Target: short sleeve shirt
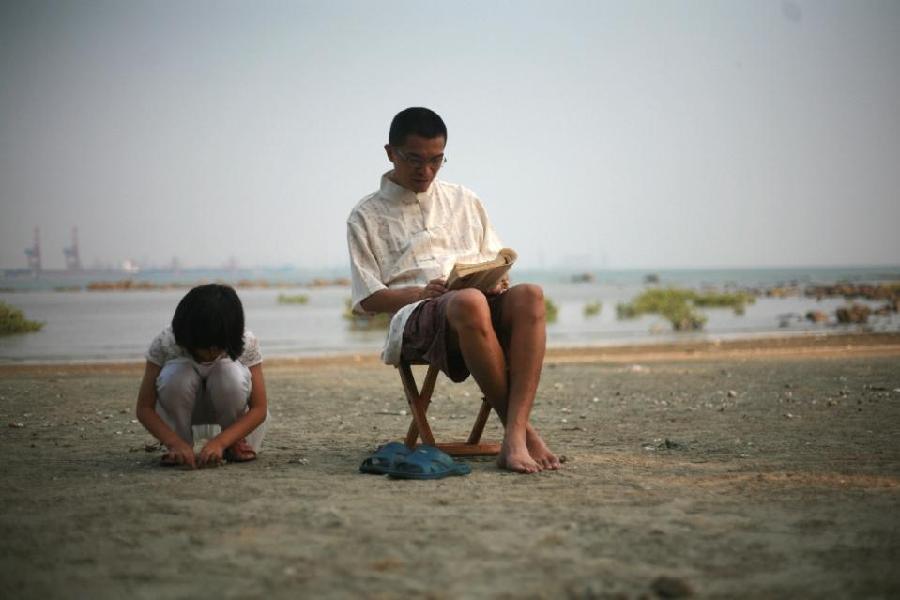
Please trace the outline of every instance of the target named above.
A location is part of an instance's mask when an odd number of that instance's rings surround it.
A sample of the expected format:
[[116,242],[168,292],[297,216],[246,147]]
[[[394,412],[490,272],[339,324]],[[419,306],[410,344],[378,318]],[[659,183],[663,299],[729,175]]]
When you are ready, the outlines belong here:
[[[161,367],[171,360],[187,358],[193,360],[192,356],[188,351],[177,344],[171,325],[158,334],[151,343],[145,356],[147,361]],[[262,357],[258,341],[254,334],[248,330],[244,331],[244,350],[238,358],[239,362],[249,368],[262,362]]]
[[351,268],[353,311],[362,312],[359,302],[381,289],[427,284],[431,279],[448,276],[455,262],[473,263],[493,259],[503,246],[492,226],[480,199],[465,187],[435,179],[425,192],[415,193],[391,181],[388,173],[382,176],[380,189],[359,202],[348,218],[348,240]]
[[[493,228],[480,199],[465,187],[435,179],[425,192],[415,193],[391,181],[389,172],[382,176],[379,190],[361,200],[352,211],[347,222],[347,234],[351,268],[353,312],[363,313],[360,302],[381,289],[427,284],[432,279],[448,276],[455,262],[474,263],[494,259],[503,245]],[[399,360],[405,323],[419,302],[414,302],[403,307],[392,317],[381,358],[388,364],[397,364]]]

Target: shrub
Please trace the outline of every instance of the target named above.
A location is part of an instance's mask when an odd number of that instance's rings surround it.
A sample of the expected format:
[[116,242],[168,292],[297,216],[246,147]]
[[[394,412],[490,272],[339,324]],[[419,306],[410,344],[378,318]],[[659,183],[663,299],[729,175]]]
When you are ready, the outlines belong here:
[[549,298],[544,298],[545,312],[545,321],[548,323],[552,323],[556,321],[558,317],[559,310],[557,305]]
[[699,294],[693,291],[675,288],[662,289],[655,288],[646,290],[629,303],[621,303],[617,305],[617,314],[619,319],[634,318],[644,314],[659,314],[668,320],[675,331],[701,330],[707,319],[704,315],[697,313],[693,308],[698,305],[711,306],[722,306],[716,302],[725,302],[724,297],[728,296],[729,302],[734,302],[733,295]]
[[4,302],[0,301],[0,335],[39,331],[45,323],[26,319],[21,310]]
[[343,313],[343,317],[348,323],[351,330],[360,331],[387,329],[390,323],[391,315],[384,313],[377,313],[373,315],[361,315],[352,313],[351,299],[345,299],[345,307]]
[[602,308],[602,304],[599,300],[586,303],[583,310],[585,317],[592,317],[597,315],[601,312]]
[[746,304],[752,304],[756,301],[753,296],[744,292],[729,293],[725,292],[720,293],[714,292],[708,292],[700,294],[693,294],[693,301],[694,305],[700,307],[731,307],[737,315],[744,315]]
[[309,296],[305,294],[290,295],[282,293],[278,295],[277,300],[279,304],[307,304],[309,300]]

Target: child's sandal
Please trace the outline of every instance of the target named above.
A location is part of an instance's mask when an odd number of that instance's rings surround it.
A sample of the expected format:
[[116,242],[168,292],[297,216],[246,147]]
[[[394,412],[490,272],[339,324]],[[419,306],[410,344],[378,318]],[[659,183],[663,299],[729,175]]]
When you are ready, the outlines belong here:
[[257,456],[256,453],[245,439],[242,439],[237,442],[225,450],[224,455],[229,462],[246,462],[255,460]]

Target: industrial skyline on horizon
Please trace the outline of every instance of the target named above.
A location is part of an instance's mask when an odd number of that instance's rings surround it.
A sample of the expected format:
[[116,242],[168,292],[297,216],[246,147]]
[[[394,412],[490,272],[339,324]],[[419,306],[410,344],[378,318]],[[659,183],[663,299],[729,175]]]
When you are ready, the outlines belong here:
[[[70,245],[62,246],[59,253],[64,259],[63,266],[51,261],[50,265],[45,265],[46,253],[43,246],[39,227],[34,227],[32,243],[23,249],[22,265],[10,267],[2,266],[0,270],[7,274],[20,274],[30,272],[33,277],[42,273],[109,271],[135,275],[142,271],[162,271],[175,272],[197,270],[217,270],[232,271],[262,269],[307,269],[311,267],[287,262],[279,264],[242,264],[237,256],[228,256],[219,263],[206,264],[183,261],[180,257],[174,256],[168,261],[156,262],[131,257],[109,260],[94,257],[87,263],[83,262],[77,227],[71,227]],[[606,264],[592,264],[588,261],[579,263],[576,257],[570,257],[564,263],[548,266],[544,264],[532,265],[530,269],[563,269],[571,271],[591,271],[714,270],[721,268],[716,266],[662,268],[650,266],[640,267],[613,267]],[[763,265],[739,267],[720,267],[727,270],[780,269],[810,269],[900,267],[900,260],[881,263],[830,265]],[[322,272],[341,270],[346,264],[318,265]]]
[[178,3],[32,0],[0,3],[0,210],[0,269],[27,269],[26,248],[34,248],[33,227],[39,227],[41,269],[66,269],[73,225],[78,227],[78,261],[82,267],[134,265],[165,268],[174,260],[186,268],[235,264],[343,268],[347,265],[346,218],[358,200],[378,189],[381,177],[391,166],[383,150],[392,116],[407,106],[428,106],[442,115],[450,132],[440,179],[468,187],[480,197],[504,245],[517,249],[521,268],[644,269],[883,265],[900,261],[900,171],[895,164],[900,153],[900,2],[777,0],[661,3],[650,0],[551,3],[539,1],[461,3],[393,2],[386,6],[361,0],[303,2],[204,0]]

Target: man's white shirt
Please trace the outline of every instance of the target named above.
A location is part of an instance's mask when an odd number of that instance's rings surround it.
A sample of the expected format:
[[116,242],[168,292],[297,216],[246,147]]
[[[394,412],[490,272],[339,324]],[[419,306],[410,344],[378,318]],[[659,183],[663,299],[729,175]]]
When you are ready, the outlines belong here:
[[[359,303],[378,290],[425,285],[434,278],[446,278],[456,262],[473,263],[493,259],[503,246],[492,226],[479,198],[465,187],[435,179],[426,192],[415,193],[391,181],[388,172],[382,176],[379,190],[363,198],[352,211],[347,221],[347,232],[351,269],[353,312],[366,313]],[[399,363],[403,332],[407,319],[418,304],[414,302],[401,308],[392,319],[382,355],[384,362],[395,365]]]

